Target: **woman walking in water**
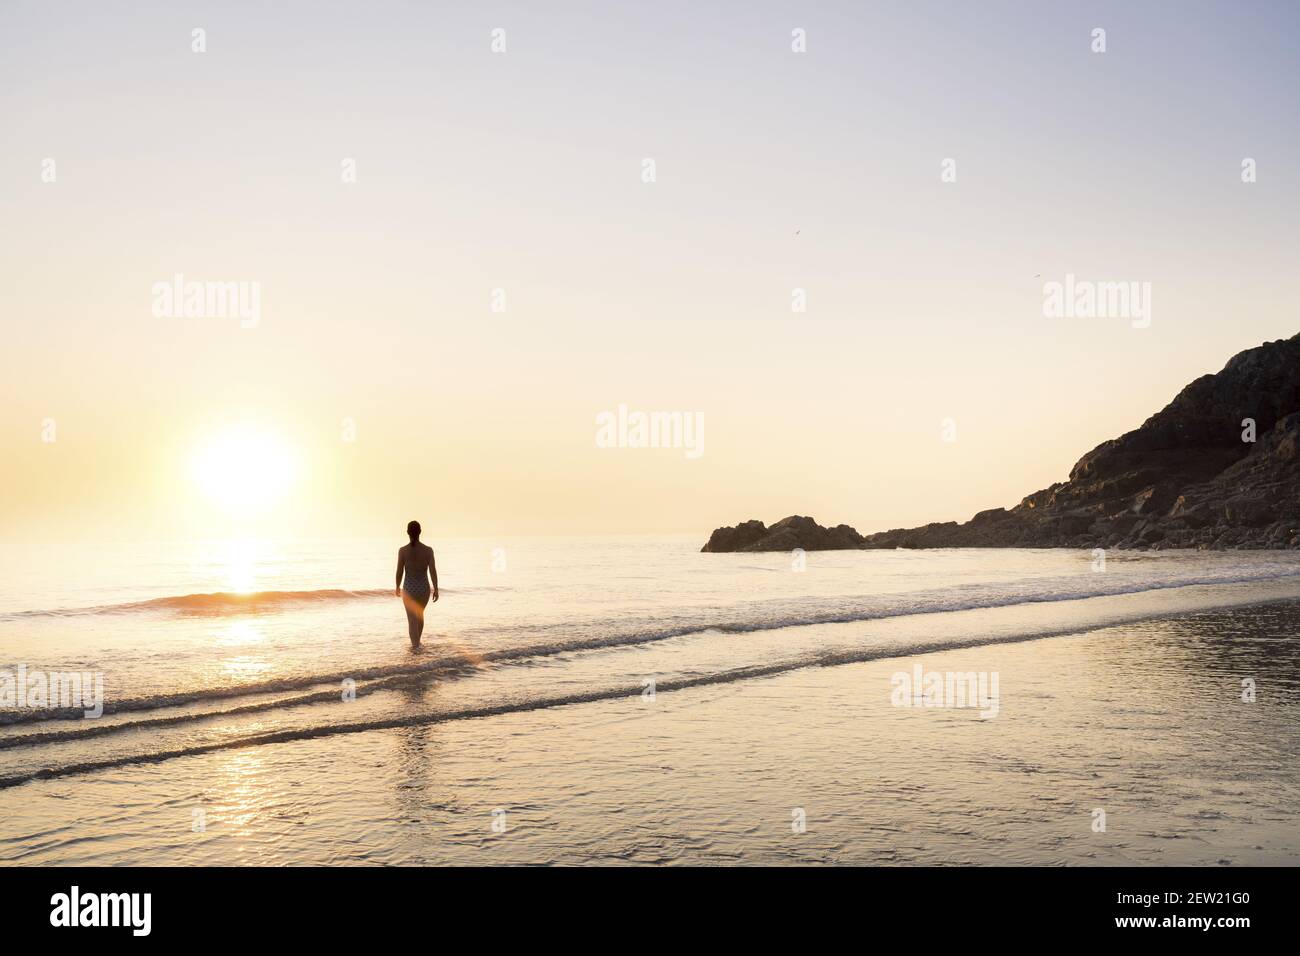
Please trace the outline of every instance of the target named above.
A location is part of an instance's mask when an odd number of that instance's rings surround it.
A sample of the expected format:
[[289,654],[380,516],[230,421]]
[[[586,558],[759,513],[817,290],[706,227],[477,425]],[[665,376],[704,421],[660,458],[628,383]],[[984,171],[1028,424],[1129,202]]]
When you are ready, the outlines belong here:
[[396,576],[396,595],[402,598],[407,615],[410,641],[413,648],[419,648],[424,624],[424,611],[431,600],[436,603],[439,598],[438,580],[434,553],[432,548],[419,542],[421,527],[418,521],[411,521],[406,528],[411,543],[399,549]]

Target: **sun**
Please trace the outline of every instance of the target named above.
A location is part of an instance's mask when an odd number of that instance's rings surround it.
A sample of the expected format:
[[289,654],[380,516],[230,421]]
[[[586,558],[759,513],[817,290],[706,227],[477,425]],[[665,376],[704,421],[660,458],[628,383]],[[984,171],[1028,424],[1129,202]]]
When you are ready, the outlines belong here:
[[262,426],[242,424],[226,428],[200,443],[191,459],[191,475],[201,491],[215,503],[233,512],[248,513],[269,507],[282,499],[297,477],[297,462],[287,443],[272,431]]

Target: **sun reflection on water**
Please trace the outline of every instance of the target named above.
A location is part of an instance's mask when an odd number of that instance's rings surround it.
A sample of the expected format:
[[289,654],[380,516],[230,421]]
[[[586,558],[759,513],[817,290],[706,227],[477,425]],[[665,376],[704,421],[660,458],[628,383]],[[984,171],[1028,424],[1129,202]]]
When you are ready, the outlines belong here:
[[258,815],[258,804],[264,797],[262,790],[264,783],[260,778],[263,770],[263,760],[256,748],[229,752],[222,760],[215,780],[216,802],[221,805],[223,824],[232,831],[239,831],[254,822]]
[[229,541],[222,559],[225,568],[229,590],[236,593],[251,593],[257,589],[258,563],[266,548],[259,542],[246,540]]
[[241,655],[223,659],[220,670],[222,674],[238,681],[246,680],[265,676],[273,670],[272,663],[261,656]]
[[236,621],[225,626],[217,632],[216,641],[219,645],[227,647],[240,647],[263,644],[266,638],[257,627],[247,621]]

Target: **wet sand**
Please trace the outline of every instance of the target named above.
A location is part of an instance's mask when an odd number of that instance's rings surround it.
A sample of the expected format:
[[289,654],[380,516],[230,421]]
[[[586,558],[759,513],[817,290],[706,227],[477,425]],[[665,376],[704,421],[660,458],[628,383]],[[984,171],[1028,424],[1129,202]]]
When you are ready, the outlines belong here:
[[[1300,601],[1200,612],[1027,641],[787,670],[760,678],[555,707],[215,752],[32,783],[0,792],[6,820],[0,851],[3,863],[256,864],[372,863],[411,864],[749,863],[1254,865],[1300,863]],[[926,671],[997,673],[998,715],[982,719],[975,708],[894,706],[894,675],[919,665]],[[424,707],[445,688],[433,682],[402,688],[410,708]],[[1241,700],[1246,679],[1255,681],[1255,702]]]

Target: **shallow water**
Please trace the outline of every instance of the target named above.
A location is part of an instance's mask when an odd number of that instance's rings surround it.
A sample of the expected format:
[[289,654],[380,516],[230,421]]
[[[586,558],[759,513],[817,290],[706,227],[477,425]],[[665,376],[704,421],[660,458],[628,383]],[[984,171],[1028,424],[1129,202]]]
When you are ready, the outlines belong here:
[[[1294,553],[1109,554],[1102,571],[1087,551],[842,552],[810,555],[799,572],[788,555],[699,555],[687,539],[452,542],[438,548],[444,600],[430,609],[429,647],[419,655],[406,648],[401,608],[381,585],[393,571],[379,544],[268,549],[233,573],[276,594],[212,597],[230,566],[142,553],[72,594],[50,585],[0,606],[5,668],[92,669],[105,673],[106,715],[96,719],[32,719],[50,714],[10,707],[0,730],[0,860],[8,862],[637,862],[1296,862],[1300,857],[1297,739],[1299,561]],[[933,669],[998,675],[996,717],[968,708],[895,707],[894,674]],[[1255,680],[1257,700],[1240,701],[1245,679]],[[1094,832],[1096,809],[1106,810],[1106,831]]]

